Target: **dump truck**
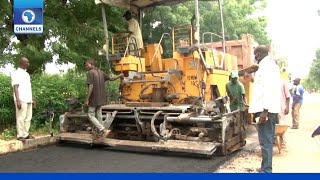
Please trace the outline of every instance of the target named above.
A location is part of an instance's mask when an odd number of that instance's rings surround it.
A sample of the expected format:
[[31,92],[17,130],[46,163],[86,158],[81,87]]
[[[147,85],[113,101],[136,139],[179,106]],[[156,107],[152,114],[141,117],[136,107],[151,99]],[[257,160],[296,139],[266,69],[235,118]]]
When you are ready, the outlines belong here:
[[[233,55],[237,57],[237,64],[239,72],[239,76],[240,76],[239,80],[244,86],[246,94],[245,96],[247,100],[247,102],[251,102],[251,97],[253,84],[250,79],[251,78],[244,78],[244,72],[247,72],[249,74],[254,72],[258,69],[258,65],[255,63],[254,54],[254,48],[256,48],[259,44],[256,42],[251,34],[243,34],[241,39],[237,40],[230,40],[225,42],[225,52]],[[222,44],[218,42],[214,42],[206,43],[204,42],[206,45],[219,51],[223,50]],[[246,121],[247,119],[248,124],[252,124],[253,118],[252,114],[248,113],[248,108],[245,113]]]
[[[107,62],[111,64],[116,74],[124,73],[124,77],[121,81],[119,89],[120,101],[116,103],[106,105],[102,107],[104,126],[112,132],[103,140],[96,141],[94,137],[97,132],[89,120],[86,113],[74,111],[67,112],[63,118],[69,122],[68,128],[60,135],[60,142],[73,142],[89,144],[97,144],[134,150],[139,149],[147,149],[159,152],[167,151],[169,152],[199,154],[209,157],[215,153],[227,155],[245,146],[246,126],[241,118],[239,110],[231,112],[228,107],[228,98],[226,94],[226,85],[229,81],[229,77],[232,70],[238,70],[238,57],[227,53],[222,20],[222,36],[206,32],[206,34],[215,35],[221,38],[220,44],[221,49],[210,47],[205,43],[200,43],[199,32],[194,32],[200,29],[189,25],[183,25],[175,26],[170,33],[164,32],[158,43],[146,44],[143,52],[139,53],[135,41],[125,34],[117,34],[111,37],[111,46],[107,48],[105,55]],[[169,5],[185,1],[177,0],[154,0],[103,0],[95,2],[101,7],[105,30],[107,30],[107,24],[104,9],[104,4],[126,8],[136,12],[141,12],[146,8],[150,8],[160,5]],[[161,43],[165,37],[172,39],[173,56],[169,58],[163,58]],[[195,16],[196,21],[195,26],[199,27],[198,1],[195,0],[196,11]],[[218,1],[222,18],[221,1]],[[105,39],[109,40],[107,32]]]

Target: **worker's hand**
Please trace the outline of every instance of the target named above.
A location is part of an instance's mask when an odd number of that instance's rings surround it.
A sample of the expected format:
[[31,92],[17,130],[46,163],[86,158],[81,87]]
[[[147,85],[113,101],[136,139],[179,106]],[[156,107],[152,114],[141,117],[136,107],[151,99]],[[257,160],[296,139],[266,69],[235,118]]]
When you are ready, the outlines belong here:
[[288,105],[285,109],[284,113],[285,113],[286,116],[289,112],[289,107]]
[[245,72],[244,73],[243,77],[246,78],[250,77],[249,76],[249,73]]
[[250,80],[248,81],[254,82],[254,78],[251,72],[250,74],[246,72],[245,71],[243,76],[245,80]]
[[36,102],[34,99],[32,102],[32,107],[35,108],[36,108],[37,103]]
[[124,78],[124,74],[122,73],[121,74],[120,72],[119,77],[121,80]]
[[264,112],[266,111],[262,112],[260,116],[259,121],[258,123],[261,124],[265,123],[267,121],[268,113],[269,112]]
[[22,105],[22,104],[21,100],[16,100],[16,104],[18,109],[20,110]]
[[230,103],[234,103],[238,102],[238,98],[233,98]]

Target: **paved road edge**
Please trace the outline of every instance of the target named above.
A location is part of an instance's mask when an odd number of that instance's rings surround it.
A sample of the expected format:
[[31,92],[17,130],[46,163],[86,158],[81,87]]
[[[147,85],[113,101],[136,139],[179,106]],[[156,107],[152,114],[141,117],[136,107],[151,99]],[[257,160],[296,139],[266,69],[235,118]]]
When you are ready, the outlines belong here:
[[54,144],[57,142],[58,137],[52,137],[48,135],[46,136],[41,136],[37,137],[34,139],[27,140],[24,142],[17,140],[5,141],[1,141],[0,144],[0,155],[27,150],[36,148],[42,146],[46,146]]

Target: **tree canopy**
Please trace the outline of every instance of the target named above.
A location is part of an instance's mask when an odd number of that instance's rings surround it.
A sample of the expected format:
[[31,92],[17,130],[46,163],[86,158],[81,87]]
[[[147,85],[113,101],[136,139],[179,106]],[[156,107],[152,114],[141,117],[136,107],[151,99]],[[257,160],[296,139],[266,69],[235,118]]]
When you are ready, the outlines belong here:
[[313,61],[307,78],[303,83],[305,87],[306,88],[310,90],[320,90],[320,78],[319,80],[320,74],[320,49],[318,49],[315,54],[316,55],[314,60]]
[[[0,26],[4,25],[5,29],[0,29],[0,65],[11,63],[15,64],[15,60],[21,55],[26,55],[31,60],[30,73],[42,72],[46,63],[52,62],[54,56],[58,57],[57,64],[74,63],[78,69],[82,69],[85,58],[93,58],[104,64],[104,57],[98,56],[98,50],[101,49],[104,42],[103,26],[101,14],[101,9],[95,5],[93,0],[73,0],[69,1],[65,0],[55,0],[45,1],[44,20],[44,33],[41,35],[21,35],[17,36],[13,34],[12,13],[12,8],[13,0],[4,0],[0,2]],[[264,9],[267,6],[265,0],[225,0],[223,6],[223,12],[226,34],[229,40],[240,39],[242,34],[247,33],[252,34],[257,42],[263,44],[269,44],[270,41],[265,30],[267,23],[267,17],[255,16],[255,11]],[[180,24],[189,24],[194,11],[194,2],[192,1],[172,6],[164,6],[146,10],[145,12],[142,26],[144,39],[148,42],[158,42],[162,33],[166,32],[170,33],[173,26]],[[201,32],[210,31],[218,34],[221,33],[221,28],[218,4],[217,2],[200,2],[199,6],[200,10],[200,28]],[[109,30],[109,35],[126,29],[126,23],[122,16],[125,10],[119,8],[106,6],[106,11]],[[14,38],[18,39],[20,43],[11,43]]]

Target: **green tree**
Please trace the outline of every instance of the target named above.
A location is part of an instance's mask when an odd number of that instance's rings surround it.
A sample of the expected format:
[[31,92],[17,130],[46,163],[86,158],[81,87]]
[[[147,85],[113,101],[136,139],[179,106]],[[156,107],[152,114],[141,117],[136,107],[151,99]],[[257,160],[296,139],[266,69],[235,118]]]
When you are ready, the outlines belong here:
[[[98,50],[101,49],[104,42],[103,26],[100,7],[96,6],[93,0],[72,1],[62,0],[55,0],[45,1],[44,22],[44,33],[41,35],[14,35],[12,29],[12,8],[13,0],[2,0],[0,3],[0,25],[4,25],[6,29],[0,29],[0,66],[9,63],[17,64],[16,61],[20,55],[26,55],[31,61],[30,73],[43,72],[46,63],[52,62],[55,55],[58,57],[57,64],[64,64],[68,62],[75,63],[78,69],[82,69],[85,58],[93,58],[99,61],[102,65],[106,65],[104,57],[98,55]],[[268,44],[269,39],[266,33],[265,28],[267,22],[265,17],[257,17],[251,16],[257,10],[265,9],[265,0],[226,0],[223,5],[223,14],[225,22],[226,32],[228,39],[239,39],[243,33],[248,33],[253,34],[255,38],[259,43]],[[170,33],[174,25],[181,24],[189,24],[194,11],[194,1],[188,1],[184,3],[172,6],[158,7],[146,10],[144,17],[143,32],[144,39],[148,42],[158,42],[163,32]],[[200,2],[200,14],[201,32],[209,31],[217,33],[221,33],[221,27],[218,6],[217,2]],[[127,23],[123,20],[122,15],[125,10],[114,7],[106,6],[106,10],[109,30],[109,35],[120,31],[124,31]],[[19,43],[9,43],[15,38],[19,39]],[[165,43],[170,46],[170,39]],[[108,67],[103,66],[104,70]],[[168,50],[172,48],[165,48]]]
[[277,62],[279,66],[281,69],[285,68],[285,70],[288,66],[288,59],[283,57],[282,57],[278,59],[277,58]]
[[305,88],[310,89],[315,89],[319,90],[320,88],[320,78],[319,80],[320,74],[320,49],[318,49],[315,54],[316,55],[314,60],[313,61],[307,78],[304,82],[304,84]]
[[[260,44],[269,44],[270,40],[265,29],[267,24],[267,20],[265,16],[254,17],[254,12],[265,9],[266,5],[266,0],[229,0],[223,2],[223,13],[226,38],[232,40],[241,39],[242,34],[249,33],[253,35],[256,41]],[[194,1],[188,2],[172,6],[158,7],[146,11],[143,27],[143,32],[145,39],[150,41],[148,42],[158,42],[162,33],[166,32],[170,34],[172,27],[178,24],[190,24],[192,16],[194,13]],[[200,28],[201,34],[204,32],[213,32],[217,34],[222,34],[219,7],[217,2],[205,2],[199,1],[200,21]],[[217,38],[214,40],[218,41],[221,40]]]
[[[41,35],[14,35],[12,29],[12,6],[13,0],[4,0],[0,2],[0,25],[3,24],[7,28],[1,29],[0,38],[0,51],[3,52],[0,56],[0,66],[9,63],[17,64],[17,60],[20,55],[25,55],[30,59],[31,63],[29,70],[31,74],[35,72],[42,72],[46,63],[53,61],[53,56],[58,55],[58,64],[64,64],[68,62],[75,63],[79,69],[83,68],[83,61],[88,58],[93,58],[102,62],[104,58],[98,55],[98,50],[102,48],[104,41],[103,27],[100,8],[96,6],[93,0],[81,1],[77,1],[55,0],[45,1],[44,18],[44,33]],[[124,29],[125,23],[121,18],[124,10],[113,7],[106,6],[106,12],[109,23],[109,34]],[[17,38],[19,43],[9,43],[13,38]]]

